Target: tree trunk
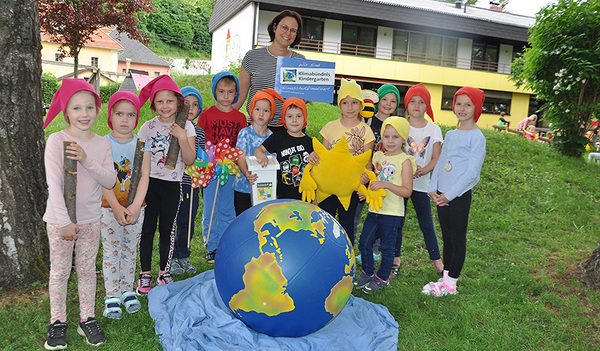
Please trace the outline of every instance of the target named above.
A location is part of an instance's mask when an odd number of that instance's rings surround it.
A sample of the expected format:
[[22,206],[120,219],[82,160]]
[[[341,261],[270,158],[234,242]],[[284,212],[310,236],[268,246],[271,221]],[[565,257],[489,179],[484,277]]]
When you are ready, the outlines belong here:
[[42,128],[41,49],[37,0],[3,0],[0,9],[0,66],[0,271],[0,287],[23,286],[30,282],[48,278],[48,243],[43,216],[47,195],[43,159],[45,142]]
[[581,265],[582,273],[582,279],[585,284],[593,288],[600,288],[600,242],[599,246],[593,251],[591,256],[586,262]]
[[73,78],[77,79],[78,77],[78,61],[79,63],[78,56],[78,52],[74,57],[74,73]]

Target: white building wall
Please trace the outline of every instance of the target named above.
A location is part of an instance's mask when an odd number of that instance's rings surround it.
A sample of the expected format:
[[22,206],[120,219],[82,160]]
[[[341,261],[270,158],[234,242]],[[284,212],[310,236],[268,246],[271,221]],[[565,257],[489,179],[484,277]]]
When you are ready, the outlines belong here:
[[[250,3],[228,21],[213,32],[211,56],[211,73],[214,74],[226,69],[233,63],[239,62],[247,51],[251,49],[254,41],[254,33],[255,3]],[[230,35],[229,41],[227,36],[228,30]]]
[[512,62],[513,50],[513,46],[508,44],[500,44],[499,59],[498,61],[499,65],[498,69],[498,73],[510,74],[510,69]]
[[339,44],[341,43],[342,35],[342,21],[338,20],[329,19],[325,19],[323,33],[323,42],[324,40],[323,52],[328,53],[340,54],[340,48]]
[[471,69],[470,68],[472,53],[472,39],[463,38],[459,38],[458,42],[457,59],[457,68]]
[[377,42],[376,40],[377,45],[376,58],[381,59],[385,59],[392,60],[393,40],[393,36],[394,32],[393,28],[385,27],[378,27],[377,36]]

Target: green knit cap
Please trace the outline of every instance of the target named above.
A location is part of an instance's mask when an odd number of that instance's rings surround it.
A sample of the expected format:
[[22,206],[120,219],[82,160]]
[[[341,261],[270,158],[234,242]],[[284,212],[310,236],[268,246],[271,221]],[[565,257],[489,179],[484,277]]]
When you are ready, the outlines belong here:
[[[380,102],[383,97],[384,96],[389,93],[394,93],[397,99],[397,104],[396,109],[397,111],[400,101],[400,95],[399,91],[394,85],[387,83],[381,86],[377,91],[377,93],[379,96]],[[375,105],[375,113],[378,111],[378,107],[379,106]]]

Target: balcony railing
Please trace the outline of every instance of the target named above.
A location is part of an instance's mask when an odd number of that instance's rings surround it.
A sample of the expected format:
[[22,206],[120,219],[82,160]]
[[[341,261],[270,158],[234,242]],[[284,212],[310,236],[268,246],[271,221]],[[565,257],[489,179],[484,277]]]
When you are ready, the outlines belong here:
[[[494,72],[510,74],[510,65],[502,64],[495,62],[464,59],[451,56],[444,56],[421,53],[368,46],[311,39],[303,39],[296,47],[296,49],[322,52],[375,58],[440,66]],[[258,46],[269,45],[269,36],[265,34],[258,35]]]

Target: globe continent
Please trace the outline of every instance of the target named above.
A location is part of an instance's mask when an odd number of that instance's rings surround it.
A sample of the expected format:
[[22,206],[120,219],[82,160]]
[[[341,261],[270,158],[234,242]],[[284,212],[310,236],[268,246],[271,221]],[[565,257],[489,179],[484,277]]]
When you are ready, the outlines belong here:
[[273,336],[297,337],[309,334],[321,328],[333,320],[341,311],[349,298],[353,287],[354,267],[355,260],[351,244],[343,229],[335,219],[317,206],[304,202],[292,200],[273,200],[250,208],[235,219],[222,236],[215,259],[215,279],[220,296],[236,317],[254,330]]

